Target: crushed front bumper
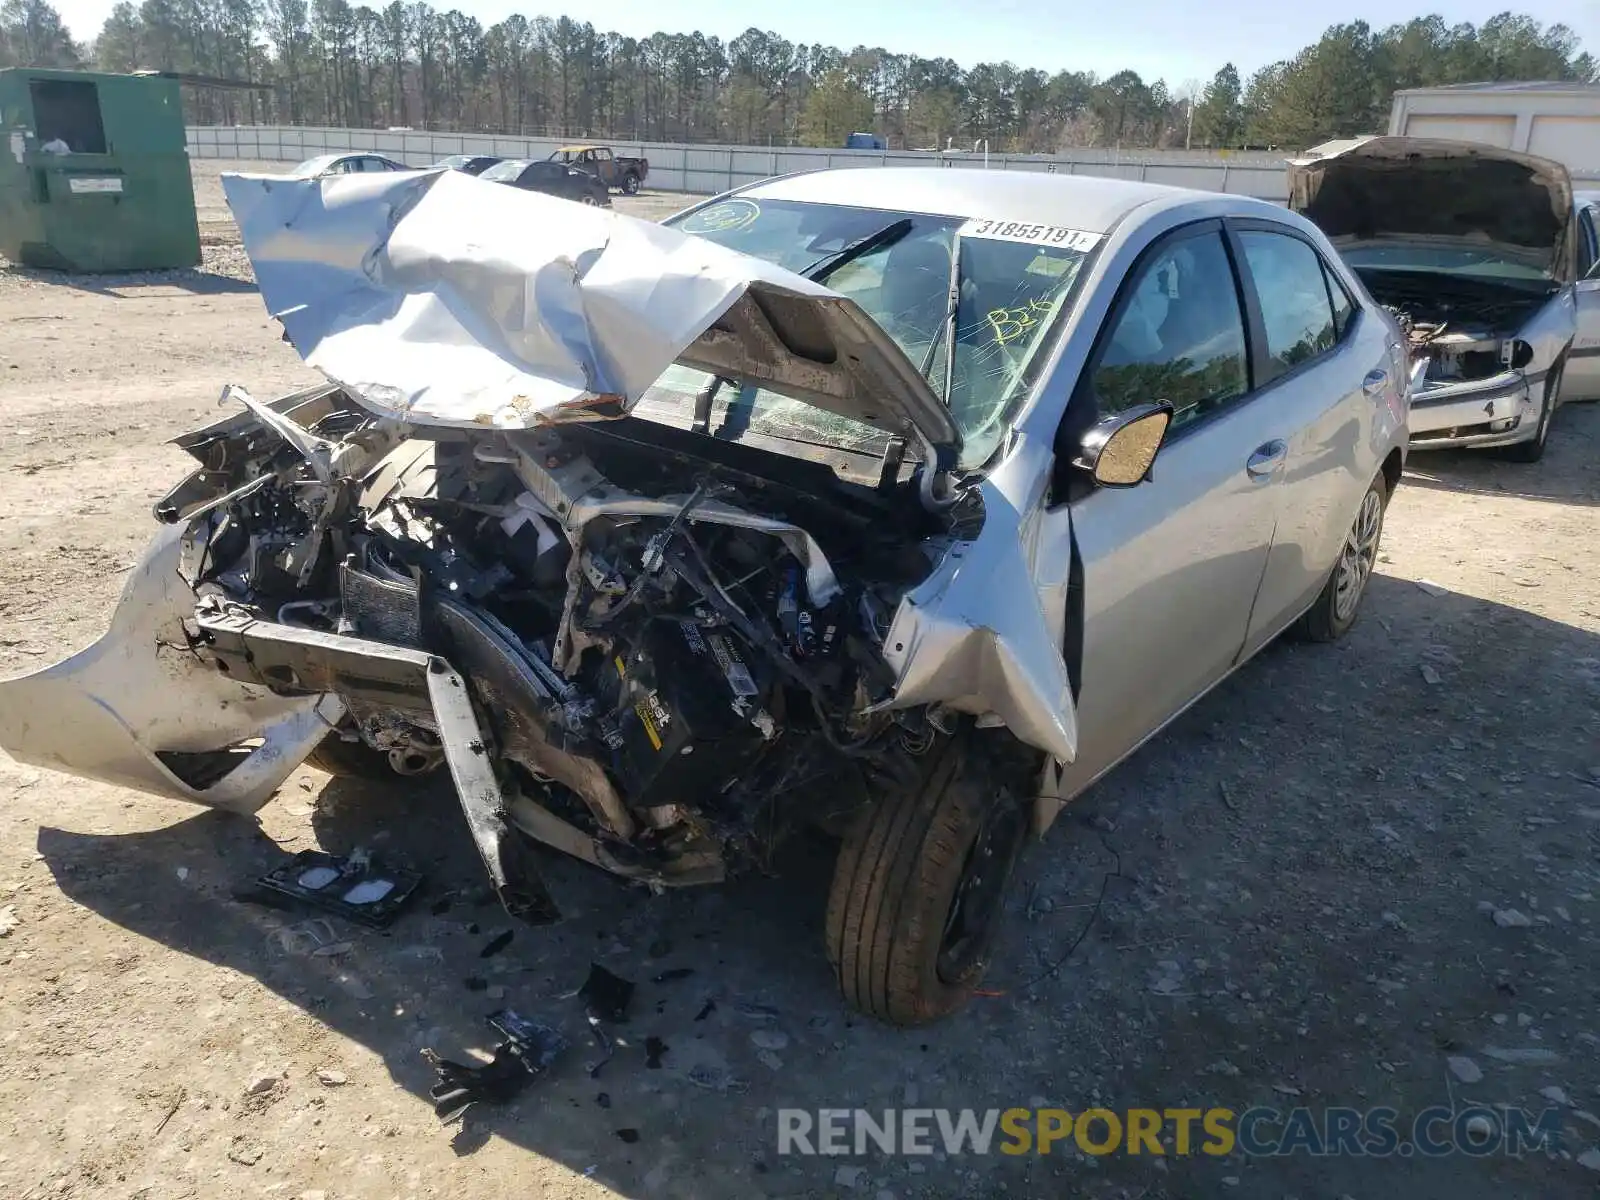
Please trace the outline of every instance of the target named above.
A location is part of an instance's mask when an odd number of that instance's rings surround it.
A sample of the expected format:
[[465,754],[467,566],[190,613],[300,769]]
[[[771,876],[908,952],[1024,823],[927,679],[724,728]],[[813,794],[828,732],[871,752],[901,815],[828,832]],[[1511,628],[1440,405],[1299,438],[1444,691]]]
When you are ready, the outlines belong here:
[[1515,444],[1535,436],[1538,402],[1534,388],[1521,372],[1509,371],[1486,379],[1457,384],[1432,386],[1413,393],[1410,411],[1410,448],[1415,449],[1491,447]]
[[81,652],[31,675],[0,681],[0,747],[21,762],[243,814],[257,811],[344,715],[343,702],[333,695],[286,696],[236,682],[202,662],[190,644],[182,621],[194,613],[196,597],[178,570],[184,531],[178,526],[164,526],[131,575],[105,635]]

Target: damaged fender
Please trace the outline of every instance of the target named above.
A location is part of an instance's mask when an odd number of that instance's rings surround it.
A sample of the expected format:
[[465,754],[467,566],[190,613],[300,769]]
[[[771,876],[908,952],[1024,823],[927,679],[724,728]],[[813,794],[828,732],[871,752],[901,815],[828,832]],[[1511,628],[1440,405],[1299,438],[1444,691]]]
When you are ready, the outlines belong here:
[[194,616],[196,597],[180,572],[184,528],[163,526],[130,577],[106,634],[81,652],[36,673],[0,682],[0,747],[22,762],[246,815],[259,809],[341,718],[345,707],[334,695],[287,697],[233,680],[205,663],[190,647],[183,621]]
[[1046,509],[1042,503],[1049,476],[1047,455],[1025,439],[992,477],[980,484],[985,516],[981,537],[951,544],[931,575],[902,599],[885,640],[884,658],[899,673],[893,697],[878,707],[891,709],[938,703],[955,710],[1002,723],[1022,741],[1065,763],[1076,758],[1077,724],[1063,649],[1066,595],[1071,558],[1071,532],[1068,508]]

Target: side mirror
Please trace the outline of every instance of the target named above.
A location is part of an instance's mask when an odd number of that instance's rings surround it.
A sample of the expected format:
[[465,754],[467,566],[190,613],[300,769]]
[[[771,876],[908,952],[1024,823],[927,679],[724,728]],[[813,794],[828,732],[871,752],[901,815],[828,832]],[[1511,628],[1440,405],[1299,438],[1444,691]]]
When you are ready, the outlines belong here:
[[1134,487],[1148,480],[1173,415],[1173,407],[1165,401],[1135,407],[1112,415],[1095,424],[1083,435],[1074,465],[1088,472],[1097,484],[1108,487]]

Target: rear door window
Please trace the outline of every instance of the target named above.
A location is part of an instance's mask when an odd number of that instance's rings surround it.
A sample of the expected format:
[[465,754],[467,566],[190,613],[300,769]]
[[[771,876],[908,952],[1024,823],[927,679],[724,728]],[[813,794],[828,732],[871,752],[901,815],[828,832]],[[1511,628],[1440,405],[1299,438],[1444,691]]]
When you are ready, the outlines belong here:
[[1310,245],[1292,236],[1247,229],[1238,234],[1259,301],[1266,336],[1267,366],[1262,386],[1333,348],[1338,338],[1336,321],[1321,259]]

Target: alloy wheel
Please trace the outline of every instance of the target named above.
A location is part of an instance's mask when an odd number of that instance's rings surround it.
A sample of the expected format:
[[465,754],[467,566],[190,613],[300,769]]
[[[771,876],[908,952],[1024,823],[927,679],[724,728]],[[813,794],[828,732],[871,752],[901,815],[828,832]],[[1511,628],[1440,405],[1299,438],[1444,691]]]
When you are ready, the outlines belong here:
[[1383,502],[1378,490],[1374,488],[1368,491],[1347,537],[1337,570],[1334,600],[1335,618],[1341,622],[1351,619],[1361,599],[1376,560],[1381,526]]

